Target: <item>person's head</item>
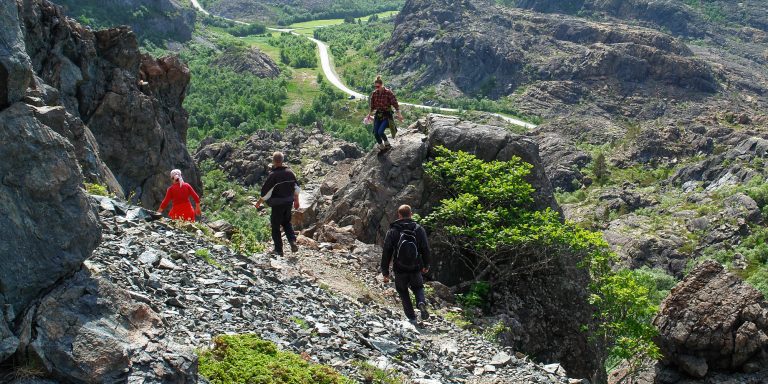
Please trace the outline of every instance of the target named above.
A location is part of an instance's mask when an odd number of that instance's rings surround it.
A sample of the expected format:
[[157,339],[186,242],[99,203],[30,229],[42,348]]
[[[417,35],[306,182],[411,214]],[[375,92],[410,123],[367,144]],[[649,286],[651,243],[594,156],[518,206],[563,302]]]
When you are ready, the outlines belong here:
[[283,153],[278,151],[279,152],[274,152],[272,157],[273,165],[274,167],[278,167],[282,165],[284,161],[284,155]]
[[181,184],[183,181],[182,172],[178,169],[174,169],[170,172],[170,176],[173,182]]
[[408,205],[401,205],[398,209],[398,218],[401,219],[408,219],[412,217],[412,210],[410,206]]
[[383,81],[381,77],[381,75],[377,75],[377,76],[374,82],[374,88],[378,90],[379,89],[383,88]]

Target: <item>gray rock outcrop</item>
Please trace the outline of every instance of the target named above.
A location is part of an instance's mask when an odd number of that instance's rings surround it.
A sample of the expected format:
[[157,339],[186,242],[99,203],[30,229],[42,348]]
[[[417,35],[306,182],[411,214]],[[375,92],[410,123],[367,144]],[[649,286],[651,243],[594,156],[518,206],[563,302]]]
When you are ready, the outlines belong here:
[[[402,204],[410,204],[418,214],[428,214],[441,198],[425,178],[423,165],[433,154],[432,149],[437,146],[470,152],[484,160],[508,160],[515,155],[534,166],[528,179],[535,190],[533,206],[537,209],[549,208],[559,211],[551,186],[541,162],[536,142],[530,138],[514,134],[502,128],[473,124],[451,117],[431,115],[404,132],[393,143],[393,148],[384,155],[371,153],[349,169],[349,179],[333,181],[346,181],[346,185],[337,188],[327,207],[318,207],[319,221],[314,231],[316,238],[326,241],[342,234],[349,234],[366,243],[381,243],[390,223],[396,219],[396,208]],[[514,326],[514,335],[508,338],[508,345],[544,361],[560,361],[569,375],[602,381],[601,351],[578,326],[592,322],[590,308],[586,301],[586,286],[588,278],[585,270],[576,267],[577,260],[564,254],[550,272],[523,274],[507,285],[498,288],[499,294],[494,305],[509,316]],[[472,277],[465,264],[449,249],[442,249],[433,242],[434,258],[431,274],[437,280],[452,286]],[[553,332],[564,336],[552,339]]]
[[[119,190],[112,191],[120,195],[133,196],[146,207],[157,208],[168,185],[168,172],[175,167],[185,172],[185,180],[200,192],[201,185],[196,167],[186,148],[187,112],[181,107],[189,80],[189,70],[175,58],[154,59],[139,52],[135,34],[125,27],[93,32],[65,16],[60,8],[45,0],[25,0],[20,8],[26,49],[31,59],[33,71],[39,79],[34,103],[51,107],[62,106],[66,109],[65,119],[71,123],[67,125],[83,132],[71,133],[76,137],[93,138],[98,148],[92,149],[93,143],[75,145],[85,149],[80,157],[81,166],[97,176],[97,181]],[[93,164],[100,161],[112,171],[106,173]],[[74,122],[78,118],[86,127]]]
[[695,269],[679,284],[673,289],[669,297],[662,303],[659,313],[653,322],[660,332],[656,340],[665,358],[663,362],[694,378],[702,378],[714,371],[739,372],[755,372],[768,365],[768,304],[760,292],[749,286],[736,276],[727,272],[720,264],[714,261],[707,261]]
[[146,303],[141,302],[105,279],[93,276],[87,271],[82,271],[47,295],[36,308],[33,322],[34,336],[26,347],[29,353],[34,354],[53,376],[70,381],[91,383],[100,382],[118,382],[197,383],[197,358],[191,348],[184,348],[166,340],[162,318]]
[[214,62],[215,65],[223,66],[229,68],[238,73],[250,73],[262,78],[275,78],[279,76],[281,72],[279,67],[275,61],[269,56],[257,48],[249,48],[244,50],[236,49],[225,52],[218,58]]

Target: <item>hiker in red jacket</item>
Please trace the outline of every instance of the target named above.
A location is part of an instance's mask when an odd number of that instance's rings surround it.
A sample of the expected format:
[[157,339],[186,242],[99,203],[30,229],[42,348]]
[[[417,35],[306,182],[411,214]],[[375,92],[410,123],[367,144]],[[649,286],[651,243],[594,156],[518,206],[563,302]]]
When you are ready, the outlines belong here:
[[[159,208],[159,212],[163,212],[170,202],[172,207],[169,213],[169,218],[195,222],[195,214],[201,215],[200,200],[199,196],[194,190],[191,185],[183,181],[181,170],[175,169],[170,172],[173,183],[167,190],[166,195]],[[190,201],[190,197],[197,203],[194,211]]]

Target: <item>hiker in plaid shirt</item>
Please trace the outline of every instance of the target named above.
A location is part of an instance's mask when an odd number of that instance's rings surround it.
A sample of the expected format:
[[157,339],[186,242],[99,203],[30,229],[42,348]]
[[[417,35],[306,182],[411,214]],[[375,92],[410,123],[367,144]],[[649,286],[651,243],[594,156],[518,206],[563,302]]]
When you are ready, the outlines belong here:
[[392,123],[393,115],[392,108],[396,113],[399,121],[403,121],[403,117],[399,110],[399,106],[396,97],[392,91],[384,87],[381,77],[378,75],[374,83],[375,90],[370,97],[370,112],[367,118],[370,119],[372,115],[374,119],[373,126],[373,132],[380,150],[384,151],[391,148],[391,144],[389,143],[385,133],[386,128]]

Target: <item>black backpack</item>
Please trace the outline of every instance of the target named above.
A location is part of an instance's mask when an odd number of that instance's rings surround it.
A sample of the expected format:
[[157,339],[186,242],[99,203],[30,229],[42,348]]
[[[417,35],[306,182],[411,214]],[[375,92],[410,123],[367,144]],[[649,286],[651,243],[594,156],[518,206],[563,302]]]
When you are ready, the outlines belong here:
[[407,229],[401,229],[394,260],[395,267],[404,272],[414,272],[419,270],[422,266],[421,258],[418,249],[416,231],[420,228],[417,223],[413,230]]

